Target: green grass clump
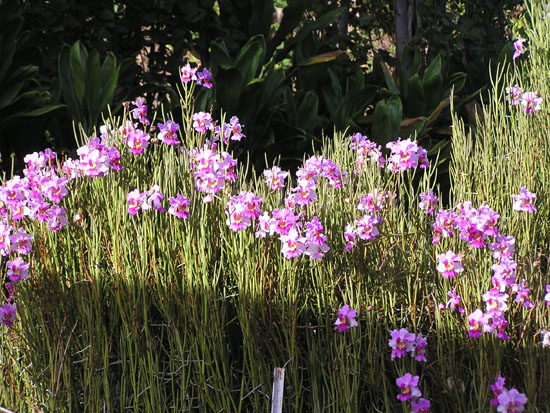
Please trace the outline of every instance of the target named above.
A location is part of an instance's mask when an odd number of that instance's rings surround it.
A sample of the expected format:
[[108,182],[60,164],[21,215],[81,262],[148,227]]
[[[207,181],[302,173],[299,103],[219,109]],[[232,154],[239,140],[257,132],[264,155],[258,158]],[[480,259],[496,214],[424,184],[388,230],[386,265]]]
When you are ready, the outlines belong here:
[[[421,396],[431,401],[432,411],[488,411],[493,394],[490,387],[501,374],[508,388],[515,387],[528,397],[527,410],[550,410],[549,350],[541,345],[543,330],[550,329],[548,309],[544,298],[548,275],[550,164],[546,99],[542,110],[529,115],[506,102],[504,88],[514,84],[548,97],[549,19],[543,19],[543,9],[532,7],[533,31],[528,43],[529,54],[502,70],[494,81],[492,94],[474,131],[454,119],[451,205],[437,207],[459,212],[459,204],[470,200],[476,209],[484,204],[500,214],[498,229],[516,238],[517,283],[524,279],[534,306],[528,309],[509,292],[506,342],[487,332],[477,339],[468,338],[468,315],[477,309],[486,310],[482,295],[492,287],[492,251],[474,248],[456,235],[432,243],[434,218],[419,208],[420,194],[436,189],[437,159],[432,159],[430,168],[394,173],[369,161],[357,174],[357,153],[346,136],[336,133],[317,153],[349,173],[341,189],[320,178],[315,189],[317,197],[310,205],[295,207],[303,222],[318,216],[331,249],[318,262],[306,256],[286,259],[277,235],[256,239],[254,226],[235,233],[227,224],[226,204],[241,191],[249,191],[262,198],[262,212],[285,208],[285,191],[273,192],[244,165],[238,165],[236,181],[227,181],[210,203],[203,202],[205,194],[197,190],[189,149],[202,147],[212,134],[193,130],[192,87],[183,89],[184,122],[179,132],[182,148],[153,140],[142,155],[132,155],[120,128],[131,116],[106,121],[123,168],[95,178],[83,176],[70,181],[68,194],[59,204],[66,209],[69,225],[54,233],[41,221],[23,219],[21,226],[34,237],[29,279],[19,284],[15,296],[19,317],[13,328],[2,327],[0,405],[19,411],[267,411],[270,406],[273,367],[285,366],[284,411],[348,412],[408,410],[410,403],[400,403],[395,379],[409,372],[420,377]],[[380,233],[373,241],[361,241],[344,253],[346,227],[365,213],[357,209],[358,198],[376,189],[391,196],[378,212]],[[189,198],[188,220],[152,210],[129,214],[127,195],[132,190],[146,191],[157,184],[166,199],[179,193]],[[391,360],[390,331],[402,328],[427,338],[426,364],[407,356]],[[461,253],[464,272],[447,280],[437,271],[437,255],[450,250]],[[523,186],[537,194],[536,214],[513,212],[511,196]],[[341,333],[334,328],[339,309],[345,304],[358,311],[358,326]],[[465,314],[445,308],[452,286],[461,296]],[[287,190],[297,184],[295,176],[287,184]]]

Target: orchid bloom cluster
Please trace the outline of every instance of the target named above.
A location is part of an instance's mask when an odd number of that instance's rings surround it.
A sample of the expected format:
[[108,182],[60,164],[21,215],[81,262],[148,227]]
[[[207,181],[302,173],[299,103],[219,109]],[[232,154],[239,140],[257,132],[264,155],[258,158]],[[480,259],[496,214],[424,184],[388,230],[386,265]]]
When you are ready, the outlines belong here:
[[[415,358],[416,361],[423,362],[427,361],[425,354],[427,343],[426,338],[420,333],[416,334],[407,332],[409,331],[405,328],[395,329],[390,332],[390,338],[388,342],[389,347],[392,349],[391,356],[392,361],[396,358],[400,358],[405,357],[408,353]],[[431,404],[429,400],[420,397],[422,394],[418,387],[419,381],[419,376],[413,376],[410,372],[396,379],[396,385],[400,388],[400,392],[396,397],[403,402],[411,401],[411,412],[428,412]]]
[[512,86],[514,87],[508,87],[505,89],[506,93],[506,100],[513,106],[518,106],[521,104],[523,112],[527,114],[532,114],[537,111],[541,110],[541,104],[543,99],[539,97],[536,93],[531,91],[525,92],[517,85]]
[[381,146],[377,145],[361,134],[358,133],[350,137],[350,148],[356,151],[356,168],[353,173],[357,174],[366,166],[368,161],[375,163],[381,168],[385,166],[390,171],[394,173],[398,173],[418,167],[423,168],[427,168],[429,164],[426,150],[417,144],[419,143],[410,139],[401,140],[401,137],[396,141],[387,143],[386,148],[390,149],[391,155],[385,160],[381,151]]
[[258,219],[261,214],[260,206],[262,202],[262,199],[250,192],[242,192],[236,196],[232,196],[226,206],[225,212],[227,216],[226,224],[234,231],[241,231],[251,226],[253,219]]
[[243,127],[240,123],[238,116],[232,116],[229,123],[224,123],[222,128],[218,125],[214,127],[215,138],[214,141],[215,142],[220,140],[220,131],[223,130],[223,133],[221,137],[223,143],[227,145],[231,141],[240,141],[246,137],[242,132]]
[[264,212],[258,219],[257,225],[256,238],[264,238],[268,235],[278,235],[281,243],[281,252],[286,259],[294,259],[304,254],[314,261],[320,260],[324,255],[330,249],[326,243],[328,237],[323,233],[324,228],[318,217],[314,216],[311,220],[303,222],[302,220],[305,215],[301,212],[296,215],[293,208],[284,208],[282,209],[273,209],[271,218],[268,212]]
[[358,326],[358,322],[354,319],[357,315],[357,310],[351,309],[349,305],[345,305],[339,309],[338,313],[338,317],[335,323],[337,329],[340,333],[344,331],[348,330],[352,327]]
[[198,85],[205,87],[203,88],[211,89],[213,85],[212,85],[211,81],[212,75],[210,71],[206,68],[202,69],[200,72],[197,67],[193,67],[188,63],[181,68],[181,80],[184,84],[194,81]]
[[202,149],[196,148],[192,149],[189,153],[191,168],[194,172],[195,184],[196,189],[207,194],[203,201],[207,203],[213,202],[213,196],[217,194],[224,189],[227,182],[232,182],[236,180],[237,176],[235,172],[235,168],[237,163],[228,152],[224,152],[218,153],[205,145]]
[[505,379],[499,375],[496,381],[490,388],[494,395],[494,397],[491,401],[491,406],[496,407],[498,413],[517,413],[523,411],[524,407],[527,402],[527,398],[523,393],[519,393],[515,388],[507,389],[504,387],[505,383]]
[[357,240],[368,241],[373,241],[380,235],[379,228],[383,221],[378,212],[390,206],[394,202],[396,194],[392,194],[388,191],[382,191],[377,188],[370,192],[366,196],[360,195],[358,201],[357,210],[365,213],[361,218],[354,221],[354,225],[348,223],[345,228],[344,237],[346,241],[344,251],[348,251],[357,245]]
[[418,387],[419,381],[420,380],[419,376],[414,376],[410,373],[406,373],[406,374],[396,379],[396,383],[400,390],[400,394],[397,395],[398,400],[404,402],[411,401],[411,413],[427,413],[431,406],[430,401],[421,397],[422,394]]
[[6,271],[7,281],[4,288],[9,292],[8,301],[0,307],[0,321],[5,325],[12,327],[17,309],[14,303],[17,283],[28,279],[30,264],[23,258],[32,251],[32,236],[28,234],[21,221],[25,218],[47,224],[48,229],[54,232],[60,231],[64,226],[68,225],[67,212],[63,206],[59,205],[68,194],[71,180],[106,176],[112,170],[121,171],[120,154],[114,146],[109,146],[107,139],[94,137],[85,145],[77,149],[78,160],[67,158],[59,169],[57,165],[55,152],[47,149],[43,152],[28,154],[24,159],[26,167],[23,171],[23,178],[17,175],[0,186],[0,255],[7,258]]
[[168,212],[169,214],[181,219],[188,219],[189,215],[188,207],[190,203],[189,199],[178,193],[175,197],[169,197],[170,206],[167,212],[163,205],[164,195],[160,190],[159,185],[154,184],[149,191],[140,192],[137,188],[127,194],[126,198],[129,204],[127,212],[132,215],[136,215],[141,210],[145,211],[152,210],[163,213]]
[[375,163],[379,167],[384,167],[385,161],[381,151],[381,146],[369,140],[366,136],[357,133],[349,138],[351,141],[349,145],[356,153],[356,168],[353,173],[358,174],[366,166],[368,161]]
[[120,154],[115,146],[108,146],[106,137],[101,139],[94,137],[89,142],[76,150],[79,156],[78,160],[67,159],[64,163],[62,169],[64,174],[73,179],[83,175],[94,178],[108,175],[111,170],[119,171],[123,168],[120,164]]
[[[141,155],[149,145],[151,137],[144,129],[140,129],[138,123],[134,123],[130,120],[128,120],[119,128],[119,132],[122,136],[122,142],[126,144],[130,148],[130,152],[135,155]],[[134,119],[138,119],[141,123],[143,127],[147,127],[150,123],[146,116],[147,106],[143,105],[144,100],[141,96],[131,103],[138,106],[131,111]]]
[[398,330],[396,329],[390,332],[391,337],[389,340],[388,344],[392,349],[391,356],[391,360],[404,357],[409,352],[415,359],[417,361],[426,362],[425,351],[427,344],[426,338],[420,333],[416,335],[413,333],[409,333],[407,329],[403,328]]
[[308,182],[301,185],[306,185],[315,186],[319,183],[319,178],[323,178],[327,180],[329,185],[333,188],[338,189],[343,187],[343,185],[348,183],[347,172],[343,171],[330,159],[325,158],[325,157],[321,155],[317,157],[313,156],[306,160],[303,169],[302,167],[298,168],[296,175],[299,181]]
[[[336,188],[340,188],[348,182],[347,173],[342,171],[333,161],[322,156],[313,156],[306,160],[303,167],[298,168],[296,173],[298,185],[287,191],[285,201],[285,208],[272,210],[271,215],[267,211],[258,217],[257,225],[256,238],[264,238],[268,235],[278,235],[282,246],[280,251],[286,259],[294,259],[304,254],[314,261],[320,260],[330,249],[327,243],[327,237],[324,233],[324,227],[317,216],[313,216],[309,221],[303,219],[308,215],[297,209],[308,206],[318,198],[315,189],[322,179],[326,180],[329,186]],[[274,167],[270,170],[264,171],[264,183],[269,186],[272,192],[282,189],[288,173],[281,171],[279,167]]]
[[[516,274],[517,264],[514,260],[514,253],[515,237],[501,234],[497,226],[500,215],[485,204],[478,209],[473,208],[471,202],[467,201],[459,204],[455,210],[442,210],[438,211],[433,225],[434,235],[432,243],[436,244],[444,237],[452,237],[457,231],[460,239],[469,243],[471,248],[475,249],[488,248],[496,262],[492,265],[493,275],[491,279],[492,288],[483,294],[482,298],[486,305],[485,313],[480,309],[476,309],[468,315],[468,333],[471,338],[478,338],[484,333],[491,333],[503,340],[510,340],[505,331],[508,324],[505,315],[509,307],[508,299],[515,295],[515,302],[526,308],[532,308],[533,304],[529,298],[530,291],[524,280],[519,281]],[[441,274],[443,278],[454,278],[464,270],[462,266],[462,253],[456,254],[450,250],[445,253],[437,255],[437,269]],[[533,204],[535,195],[522,186],[519,195],[512,195],[514,202],[513,209],[517,211],[532,212],[537,211]],[[464,309],[460,306],[461,298],[454,288],[447,292],[449,300],[444,308],[449,308],[453,311],[458,308],[460,313],[464,313]]]
[[391,156],[387,159],[386,166],[391,172],[398,173],[418,167],[423,168],[428,168],[429,164],[426,150],[418,145],[417,141],[412,141],[409,139],[403,140],[399,139],[395,142],[390,142],[385,146],[391,150]]

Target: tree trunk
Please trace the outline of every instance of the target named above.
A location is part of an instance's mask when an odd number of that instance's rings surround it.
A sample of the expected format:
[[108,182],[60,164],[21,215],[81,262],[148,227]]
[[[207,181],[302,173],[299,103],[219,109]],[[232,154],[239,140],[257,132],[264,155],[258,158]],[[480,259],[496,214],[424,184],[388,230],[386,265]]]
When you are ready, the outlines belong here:
[[407,56],[403,56],[403,50],[406,44],[410,42],[420,24],[420,18],[417,12],[417,0],[394,0],[395,16],[396,55],[396,57],[400,63],[404,57],[405,59],[406,68],[410,68],[412,54],[407,53]]
[[339,6],[345,9],[342,13],[339,18],[338,25],[338,32],[340,36],[341,37],[345,39],[348,37],[348,32],[349,12],[351,0],[342,0]]

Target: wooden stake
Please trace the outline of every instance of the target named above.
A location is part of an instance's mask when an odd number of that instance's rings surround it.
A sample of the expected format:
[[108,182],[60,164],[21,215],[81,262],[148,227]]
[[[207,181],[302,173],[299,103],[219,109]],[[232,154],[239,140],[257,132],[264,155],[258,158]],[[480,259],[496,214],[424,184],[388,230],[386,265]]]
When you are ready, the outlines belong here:
[[285,368],[274,368],[274,377],[272,397],[272,404],[271,413],[282,413],[283,398],[284,384],[284,380]]

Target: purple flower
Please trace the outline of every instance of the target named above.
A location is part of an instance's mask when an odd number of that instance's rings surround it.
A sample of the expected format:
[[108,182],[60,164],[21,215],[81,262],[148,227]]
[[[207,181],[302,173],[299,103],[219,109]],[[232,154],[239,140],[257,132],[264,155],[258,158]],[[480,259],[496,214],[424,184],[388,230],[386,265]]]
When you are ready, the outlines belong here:
[[420,397],[421,393],[417,386],[419,381],[419,376],[412,376],[409,372],[404,375],[396,379],[396,384],[400,387],[401,393],[396,397],[403,402],[415,398]]
[[128,212],[132,215],[136,215],[137,213],[140,209],[142,205],[144,198],[144,196],[140,193],[138,189],[137,188],[132,191],[128,193],[126,198],[129,203]]
[[306,252],[305,242],[305,238],[301,236],[300,232],[298,231],[297,226],[289,230],[287,234],[279,236],[282,245],[281,252],[285,258],[289,259],[293,259],[300,256]]
[[515,106],[519,105],[521,97],[523,94],[523,90],[517,85],[512,86],[514,87],[508,87],[505,89],[506,95],[506,101],[510,102],[511,106]]
[[30,264],[25,263],[21,257],[18,257],[13,260],[7,262],[8,271],[7,272],[7,276],[9,277],[10,281],[15,282],[25,280],[29,278],[28,270],[30,266]]
[[368,193],[366,196],[360,196],[358,200],[357,210],[362,211],[372,214],[385,208],[387,200],[391,198],[393,202],[395,198],[395,194],[392,196],[389,191],[384,192],[375,187],[373,191]]
[[289,196],[294,204],[304,206],[310,205],[317,197],[315,190],[315,184],[308,180],[304,179],[298,179],[298,187],[291,188],[291,194]]
[[352,249],[356,244],[356,238],[355,229],[352,225],[348,223],[345,230],[344,234],[344,238],[346,242],[346,244],[343,251],[348,251]]
[[0,252],[2,256],[7,256],[11,253],[10,249],[11,241],[10,234],[12,230],[12,226],[6,225],[2,222],[0,222]]
[[544,299],[546,302],[547,306],[550,306],[550,286],[548,283],[545,288],[546,288],[546,293],[544,297]]
[[158,127],[160,132],[157,136],[159,140],[168,145],[178,145],[179,141],[177,134],[179,129],[179,125],[171,120],[167,120],[165,124],[158,123]]
[[536,111],[540,110],[541,108],[540,104],[542,103],[543,99],[538,97],[535,92],[526,92],[522,94],[521,102],[523,109],[524,113],[532,114]]
[[128,131],[128,137],[126,142],[129,147],[131,152],[135,155],[142,154],[147,147],[148,147],[150,136],[141,129],[136,129]]
[[238,116],[235,116],[231,117],[230,122],[228,125],[231,135],[230,140],[237,141],[241,141],[245,136],[242,132],[242,126],[239,122]]
[[443,278],[455,278],[458,273],[463,272],[463,268],[461,262],[462,258],[460,254],[455,254],[451,249],[445,253],[437,255],[438,264],[437,269],[441,273]]
[[413,352],[415,347],[415,333],[409,333],[404,327],[399,330],[394,330],[390,332],[391,336],[388,345],[392,348],[391,359],[404,357],[407,352]]
[[163,213],[167,210],[162,206],[162,202],[164,195],[160,191],[160,187],[157,185],[153,185],[151,189],[147,192],[141,194],[143,201],[141,207],[144,210],[154,209],[155,210]]
[[468,315],[469,330],[468,333],[470,338],[477,338],[481,337],[483,327],[487,324],[488,320],[487,316],[480,309],[476,309],[476,310]]
[[357,311],[349,307],[349,305],[345,305],[339,309],[338,314],[338,318],[335,323],[339,332],[342,332],[358,325],[357,321],[354,319],[357,315]]
[[488,315],[495,312],[504,312],[508,310],[507,301],[509,297],[508,294],[503,293],[499,292],[498,288],[494,287],[482,295],[483,300],[486,302],[486,310]]
[[519,34],[517,39],[513,44],[514,49],[513,60],[514,60],[525,52],[525,48],[523,44],[526,40],[527,39],[523,39]]
[[324,255],[330,249],[326,243],[327,239],[327,236],[323,234],[324,228],[316,215],[311,220],[305,223],[306,229],[305,243],[306,247],[306,253],[310,258],[310,259],[315,261],[321,259]]
[[181,80],[183,83],[187,83],[191,81],[196,81],[197,77],[196,72],[197,72],[197,68],[192,68],[188,62],[186,65],[181,68]]
[[426,362],[427,360],[425,356],[425,351],[427,344],[427,340],[423,337],[421,333],[418,333],[415,340],[414,347],[415,360],[421,362]]
[[65,226],[68,225],[68,221],[66,217],[66,210],[63,208],[56,205],[52,205],[46,213],[48,220],[48,226],[51,231],[56,232]]
[[434,236],[432,242],[433,244],[437,244],[441,237],[449,237],[453,236],[455,227],[455,222],[458,217],[453,211],[449,210],[440,210],[436,216],[435,222],[432,227],[434,231]]
[[430,189],[428,193],[429,194],[423,193],[420,194],[420,198],[423,200],[419,203],[419,207],[422,211],[424,209],[426,214],[432,215],[434,214],[438,199],[433,193],[432,189]]
[[[200,72],[196,73],[196,83],[197,85],[201,85],[207,89],[211,89],[213,85],[212,86],[211,79],[212,75],[210,71],[206,68],[205,68]],[[183,79],[183,69],[182,71],[182,81]]]
[[[26,233],[26,232],[23,228],[19,228],[17,233],[10,235],[10,242],[12,246],[12,250],[16,251],[20,254],[26,255],[29,254],[32,248],[32,236]],[[0,248],[2,247],[0,238]]]
[[519,284],[513,284],[512,287],[512,292],[516,294],[516,297],[515,302],[519,303],[523,303],[524,308],[531,308],[533,307],[533,303],[529,300],[529,292],[530,294],[529,287],[528,289],[525,285],[527,280],[523,279],[521,285]]
[[420,398],[417,402],[413,401],[411,403],[411,413],[425,413],[429,412],[431,405],[430,401],[423,398]]
[[272,192],[274,192],[284,188],[285,184],[285,180],[288,175],[288,172],[283,171],[277,166],[273,166],[272,168],[263,172],[264,179],[263,180],[266,185],[270,188]]
[[0,307],[0,321],[5,325],[9,327],[13,326],[13,324],[15,320],[15,315],[17,310],[16,306],[8,303],[7,303]]
[[197,113],[193,114],[192,118],[193,122],[193,126],[196,131],[200,133],[206,132],[207,130],[211,129],[212,125],[212,118],[210,114],[202,111]]
[[370,241],[375,240],[378,235],[379,235],[379,231],[376,225],[381,224],[381,218],[373,214],[366,214],[360,219],[355,221],[356,228],[354,232],[356,236],[362,240],[366,241]]
[[473,220],[476,224],[483,232],[487,236],[495,237],[499,235],[499,230],[496,225],[500,216],[497,212],[493,210],[486,205],[482,205],[478,210],[476,215]]
[[492,385],[490,387],[495,397],[491,400],[491,406],[495,407],[496,406],[498,405],[498,396],[507,389],[504,387],[505,383],[505,379],[499,375],[497,378],[496,382]]
[[177,217],[181,219],[186,219],[189,217],[188,206],[190,202],[187,198],[178,193],[176,197],[169,197],[169,201],[171,205],[169,209],[168,208],[168,213]]
[[383,167],[385,163],[385,159],[382,155],[381,146],[369,140],[366,136],[357,133],[351,137],[350,148],[356,151],[356,157],[357,155],[355,174],[358,174],[366,165],[368,160],[378,165],[378,167]]
[[251,225],[251,220],[259,217],[261,213],[260,206],[262,202],[261,197],[256,196],[250,192],[242,191],[239,195],[231,197],[226,206],[226,214],[228,217],[225,223],[234,231],[240,231],[245,229]]
[[494,274],[491,280],[494,287],[499,288],[501,292],[505,290],[505,288],[510,286],[514,283],[516,279],[516,275],[517,263],[514,261],[509,259],[503,258],[500,263],[496,263],[492,265],[492,267]]
[[493,258],[500,261],[501,260],[506,259],[510,260],[513,256],[515,249],[514,245],[515,243],[515,238],[512,236],[506,236],[499,234],[496,239],[496,242],[489,244],[489,249],[493,250]]
[[537,210],[533,203],[536,198],[536,194],[529,191],[524,187],[520,187],[520,193],[516,195],[516,194],[510,195],[514,200],[513,206],[513,210],[515,211],[532,213],[537,211]]
[[447,292],[447,296],[451,297],[450,298],[447,303],[446,307],[451,309],[451,312],[454,312],[456,307],[457,309],[458,307],[459,313],[463,314],[465,312],[464,308],[460,306],[461,300],[461,299],[460,295],[456,294],[455,289],[453,286],[452,290]]
[[120,154],[115,147],[109,147],[100,142],[99,138],[95,137],[85,145],[76,150],[80,158],[77,162],[66,162],[63,167],[63,171],[72,179],[78,176],[82,173],[87,176],[94,177],[104,176],[108,174],[110,169],[118,170],[122,169],[119,163],[120,158]]
[[144,105],[145,100],[143,97],[139,97],[134,101],[131,103],[137,107],[131,110],[131,112],[134,119],[138,119],[143,125],[149,125],[149,121],[146,116],[147,116],[147,107],[148,106]]
[[427,152],[422,147],[418,146],[417,142],[409,139],[404,140],[398,139],[397,141],[388,143],[386,147],[391,150],[391,155],[386,164],[388,169],[392,172],[397,173],[420,166],[422,168],[427,168],[429,165],[427,158]]
[[516,413],[520,412],[524,410],[524,406],[527,402],[527,397],[523,393],[519,393],[515,388],[508,390],[504,389],[498,396],[498,404],[497,411],[501,413]]
[[255,237],[258,238],[264,238],[266,237],[268,233],[272,236],[270,225],[270,221],[271,219],[268,212],[266,211],[259,217],[258,218],[257,226],[257,230],[255,233]]

